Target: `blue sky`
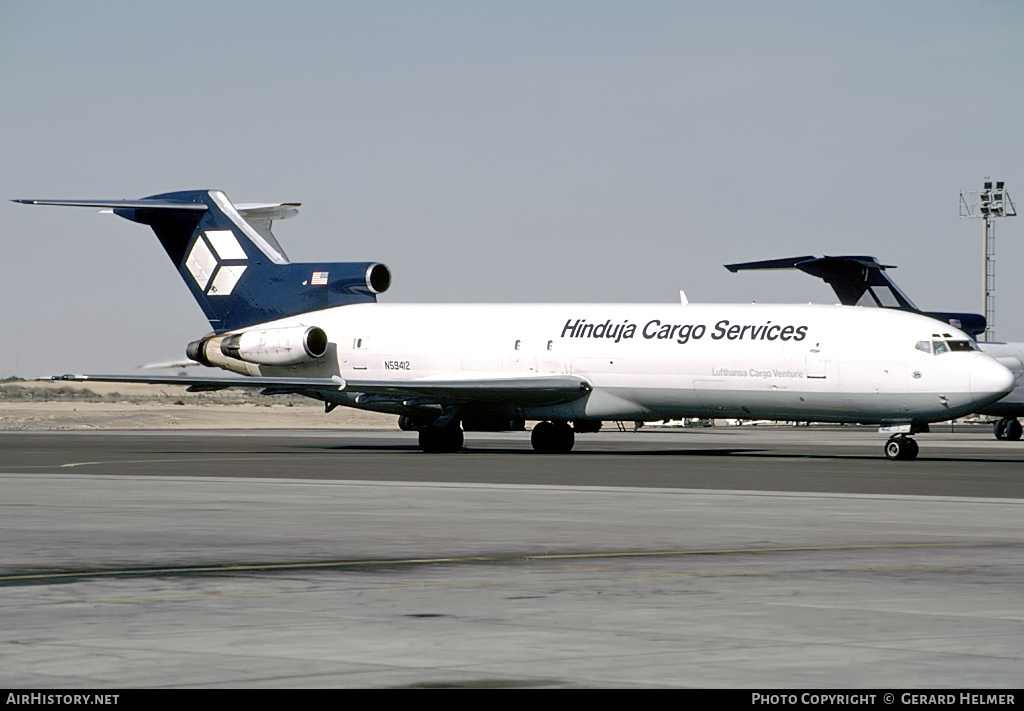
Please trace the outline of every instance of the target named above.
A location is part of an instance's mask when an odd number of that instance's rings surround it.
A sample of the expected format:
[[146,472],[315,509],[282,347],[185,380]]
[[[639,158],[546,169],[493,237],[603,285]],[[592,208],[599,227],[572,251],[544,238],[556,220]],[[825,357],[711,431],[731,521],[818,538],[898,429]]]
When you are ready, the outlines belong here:
[[[236,201],[302,201],[300,217],[279,224],[275,232],[293,260],[383,260],[395,274],[385,301],[676,301],[682,288],[692,301],[835,301],[826,285],[796,273],[730,275],[724,263],[805,254],[868,254],[899,267],[892,276],[922,308],[981,311],[981,221],[958,219],[958,194],[992,175],[1024,202],[1020,125],[1024,116],[1024,5],[1007,0],[868,2],[443,1],[439,2],[61,2],[5,0],[0,12],[0,198],[131,198],[180,189],[219,188]],[[126,372],[141,363],[175,358],[209,327],[148,228],[90,211],[17,205],[1,203],[6,257],[1,263],[0,373]],[[1024,284],[1016,277],[1024,263],[1024,220],[1006,219],[997,224],[997,336],[1024,341]]]

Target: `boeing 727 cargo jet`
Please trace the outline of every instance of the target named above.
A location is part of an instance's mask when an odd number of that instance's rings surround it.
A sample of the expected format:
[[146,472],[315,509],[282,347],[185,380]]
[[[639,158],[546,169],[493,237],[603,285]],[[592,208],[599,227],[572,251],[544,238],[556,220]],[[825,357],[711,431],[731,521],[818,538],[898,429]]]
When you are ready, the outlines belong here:
[[925,316],[904,312],[821,305],[653,304],[403,305],[376,303],[391,281],[391,273],[382,263],[291,263],[270,230],[272,220],[294,215],[297,204],[233,205],[221,191],[187,191],[130,200],[19,200],[23,203],[101,208],[151,227],[208,319],[213,331],[187,346],[190,359],[247,377],[64,376],[72,379],[187,384],[194,390],[244,386],[261,388],[267,393],[298,393],[324,402],[328,412],[338,405],[397,414],[403,429],[416,429],[424,452],[456,452],[463,447],[463,432],[522,429],[524,421],[536,421],[530,440],[536,452],[570,452],[577,433],[597,431],[602,421],[707,417],[877,423],[896,433],[884,445],[890,459],[914,459],[919,445],[907,435],[927,430],[927,422],[950,420],[1001,399],[1015,384],[1011,372],[981,351],[964,332],[940,324]]

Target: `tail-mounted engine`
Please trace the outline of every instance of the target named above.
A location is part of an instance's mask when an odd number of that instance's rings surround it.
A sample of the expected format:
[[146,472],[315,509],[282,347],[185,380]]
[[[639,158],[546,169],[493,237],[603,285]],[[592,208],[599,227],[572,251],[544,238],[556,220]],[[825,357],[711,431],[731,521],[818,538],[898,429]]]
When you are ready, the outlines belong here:
[[269,365],[280,366],[297,365],[322,357],[328,351],[328,338],[326,332],[318,327],[297,326],[286,328],[247,331],[211,336],[189,343],[185,352],[189,358],[204,365],[218,367],[245,374],[253,374],[254,370],[247,365]]

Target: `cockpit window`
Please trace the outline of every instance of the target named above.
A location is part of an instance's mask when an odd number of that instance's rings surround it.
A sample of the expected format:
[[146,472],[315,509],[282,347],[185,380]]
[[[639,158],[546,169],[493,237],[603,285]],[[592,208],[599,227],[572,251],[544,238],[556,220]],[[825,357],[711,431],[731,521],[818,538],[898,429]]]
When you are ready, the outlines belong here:
[[926,353],[930,353],[937,355],[957,351],[974,351],[979,350],[978,346],[972,340],[934,340],[930,341],[918,341],[915,346],[916,349]]

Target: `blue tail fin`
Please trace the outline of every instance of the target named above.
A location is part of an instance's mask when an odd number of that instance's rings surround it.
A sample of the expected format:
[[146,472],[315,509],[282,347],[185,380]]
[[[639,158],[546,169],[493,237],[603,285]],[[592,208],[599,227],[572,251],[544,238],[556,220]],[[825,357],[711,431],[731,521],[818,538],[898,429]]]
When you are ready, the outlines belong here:
[[376,301],[376,295],[390,287],[390,271],[383,264],[371,262],[345,263],[291,263],[269,229],[271,221],[294,215],[298,204],[234,205],[219,191],[187,191],[157,195],[133,201],[69,201],[20,200],[25,203],[86,206],[108,208],[121,217],[151,226],[169,256],[216,332],[229,331],[276,319],[334,306]]

